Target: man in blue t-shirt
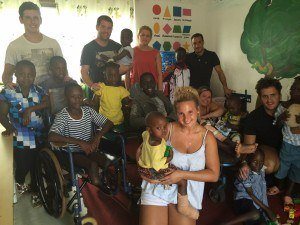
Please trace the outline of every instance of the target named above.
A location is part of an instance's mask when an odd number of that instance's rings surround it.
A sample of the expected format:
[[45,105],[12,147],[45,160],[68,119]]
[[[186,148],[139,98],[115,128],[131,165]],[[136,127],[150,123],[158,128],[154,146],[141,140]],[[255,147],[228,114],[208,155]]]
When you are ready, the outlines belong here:
[[210,87],[210,82],[213,68],[217,72],[220,82],[222,83],[225,95],[228,96],[232,93],[232,90],[228,88],[226,78],[224,73],[220,65],[220,61],[218,57],[215,52],[209,51],[204,48],[204,42],[203,35],[199,33],[195,33],[191,38],[191,40],[194,51],[193,53],[189,53],[186,58],[186,63],[190,70],[190,85],[196,89],[202,86]]
[[97,23],[96,28],[98,32],[97,38],[85,45],[82,51],[81,60],[81,72],[82,80],[91,88],[97,89],[98,85],[96,84],[99,82],[104,82],[104,75],[103,77],[104,66],[108,58],[112,58],[118,52],[121,47],[121,45],[114,41],[110,39],[111,33],[112,33],[113,23],[112,19],[109,16],[103,15],[97,19]]

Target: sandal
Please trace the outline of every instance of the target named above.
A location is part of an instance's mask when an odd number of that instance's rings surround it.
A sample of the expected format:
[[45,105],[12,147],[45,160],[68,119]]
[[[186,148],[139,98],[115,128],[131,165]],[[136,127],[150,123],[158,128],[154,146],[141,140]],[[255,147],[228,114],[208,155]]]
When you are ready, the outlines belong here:
[[281,192],[278,188],[277,186],[272,186],[274,187],[269,188],[267,192],[267,195],[271,195],[270,196],[279,194]]
[[16,183],[16,187],[18,191],[19,195],[21,195],[25,193],[30,191],[30,186],[29,185],[24,183],[25,184],[22,184]]
[[37,194],[32,194],[31,199],[31,203],[33,208],[39,207],[43,205],[42,204],[41,200]]

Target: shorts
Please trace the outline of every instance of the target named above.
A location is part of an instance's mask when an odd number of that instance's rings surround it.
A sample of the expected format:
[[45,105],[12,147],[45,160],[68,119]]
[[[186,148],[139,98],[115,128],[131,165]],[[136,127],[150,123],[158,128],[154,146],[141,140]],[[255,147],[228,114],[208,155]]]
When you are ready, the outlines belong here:
[[283,142],[282,147],[280,150],[280,166],[276,174],[275,173],[275,178],[282,179],[288,176],[290,180],[296,183],[300,183],[300,146],[295,146],[290,144],[286,142]]
[[168,206],[169,203],[166,201],[158,197],[148,193],[142,192],[141,195],[139,202],[140,205],[147,205],[162,206],[166,206],[164,207]]

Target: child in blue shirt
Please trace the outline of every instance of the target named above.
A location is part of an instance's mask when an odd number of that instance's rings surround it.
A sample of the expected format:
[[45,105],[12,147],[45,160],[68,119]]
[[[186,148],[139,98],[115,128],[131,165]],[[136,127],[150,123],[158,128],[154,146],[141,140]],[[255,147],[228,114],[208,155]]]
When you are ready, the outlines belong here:
[[42,115],[42,110],[48,107],[48,98],[43,90],[34,84],[36,73],[35,67],[33,63],[26,60],[22,60],[16,64],[16,69],[15,74],[17,81],[17,85],[12,89],[4,88],[0,94],[0,122],[6,129],[1,135],[7,136],[13,134],[13,143],[15,167],[15,179],[17,184],[17,188],[21,194],[29,190],[29,186],[25,182],[25,177],[30,170],[31,180],[32,201],[33,206],[37,206],[39,202],[37,194],[37,188],[34,174],[35,168],[35,160],[37,151],[41,146],[43,142],[44,126]]
[[246,160],[250,168],[249,176],[246,180],[242,181],[236,179],[234,183],[236,189],[235,198],[235,210],[237,214],[244,214],[249,212],[258,210],[261,214],[259,221],[247,221],[243,224],[248,225],[255,225],[261,224],[260,222],[267,220],[276,221],[276,216],[271,210],[268,206],[267,194],[266,192],[265,169],[263,166],[264,160],[264,152],[258,148],[253,154],[248,154]]

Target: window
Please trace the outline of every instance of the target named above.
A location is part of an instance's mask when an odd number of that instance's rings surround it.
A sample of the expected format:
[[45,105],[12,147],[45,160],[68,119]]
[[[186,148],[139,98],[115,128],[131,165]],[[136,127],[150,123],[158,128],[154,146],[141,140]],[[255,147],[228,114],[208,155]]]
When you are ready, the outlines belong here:
[[[82,49],[87,43],[96,38],[97,34],[96,28],[96,22],[98,17],[103,14],[111,16],[114,22],[114,26],[111,38],[115,41],[120,42],[120,33],[123,28],[129,28],[135,33],[133,14],[133,1],[128,1],[120,0],[112,1],[104,0],[100,2],[95,0],[87,1],[86,5],[76,3],[84,1],[75,1],[56,0],[56,7],[41,7],[42,20],[43,20],[40,30],[42,33],[58,41],[62,49],[63,54],[67,62],[68,66],[69,75],[78,81],[80,80],[80,58]],[[23,34],[24,30],[23,25],[19,23],[18,7],[20,6],[14,3],[10,3],[13,5],[4,5],[0,11],[0,26],[2,30],[0,38],[0,66],[1,76],[4,68],[5,52],[7,47],[10,42]],[[49,2],[55,2],[50,0],[42,2]]]

